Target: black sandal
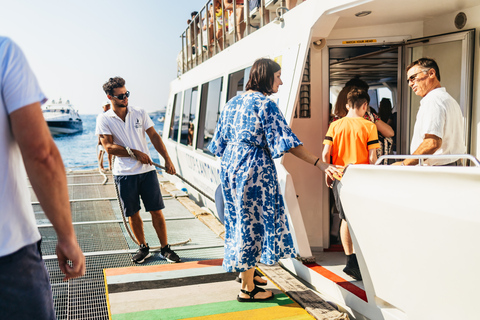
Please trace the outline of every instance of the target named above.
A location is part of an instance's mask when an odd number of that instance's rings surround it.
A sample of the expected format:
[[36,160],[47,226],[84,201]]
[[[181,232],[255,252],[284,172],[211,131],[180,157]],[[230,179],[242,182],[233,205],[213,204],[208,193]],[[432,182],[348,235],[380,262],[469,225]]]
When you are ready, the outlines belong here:
[[[267,281],[266,283],[259,282],[259,281],[255,279],[256,276],[261,277],[263,276],[259,271],[255,269],[254,275],[254,284],[258,286],[265,286],[267,285]],[[242,280],[238,275],[235,280],[236,281],[240,283],[242,282]]]
[[257,286],[255,286],[254,290],[251,291],[251,292],[241,289],[241,292],[245,294],[249,295],[249,298],[241,298],[238,294],[237,299],[240,302],[255,302],[266,301],[271,299],[274,297],[274,293],[272,291],[272,295],[269,297],[262,299],[258,299],[254,298],[255,295],[260,292],[267,292],[264,289]]

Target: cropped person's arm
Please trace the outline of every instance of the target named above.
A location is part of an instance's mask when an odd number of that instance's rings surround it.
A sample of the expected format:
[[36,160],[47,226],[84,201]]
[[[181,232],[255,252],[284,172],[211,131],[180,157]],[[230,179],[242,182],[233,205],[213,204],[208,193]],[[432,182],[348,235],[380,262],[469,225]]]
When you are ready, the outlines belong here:
[[[442,146],[442,139],[435,135],[430,134],[426,134],[424,139],[417,149],[415,151],[412,155],[433,154]],[[404,165],[414,165],[418,164],[418,159],[405,159],[403,162]]]
[[[330,163],[331,161],[331,145],[327,144],[325,144],[324,147],[322,154],[322,161],[324,161],[326,163]],[[334,179],[329,176],[330,175],[325,175],[325,182],[328,188],[329,187],[332,185]]]
[[329,177],[333,179],[334,174],[341,176],[341,171],[340,173],[339,168],[343,168],[340,166],[336,166],[328,164],[321,160],[317,161],[318,157],[309,152],[302,144],[298,146],[290,149],[289,152],[301,159],[317,167],[321,170],[325,172]]
[[146,130],[147,133],[152,143],[155,148],[164,159],[165,161],[165,166],[166,172],[172,175],[174,175],[176,172],[174,165],[169,156],[166,148],[160,136],[156,131],[154,127],[150,127],[150,128]]
[[394,136],[394,131],[391,126],[381,120],[379,120],[375,122],[378,132],[380,132],[384,137],[389,138]]
[[376,149],[370,149],[369,152],[368,156],[369,158],[369,163],[374,165],[377,160],[377,156]]
[[[114,143],[112,135],[100,134],[99,137],[102,144],[105,149],[109,155],[113,155],[119,157],[131,157],[126,148],[129,146],[124,147]],[[137,160],[144,164],[152,164],[150,157],[146,154],[138,150],[131,149],[135,156]]]
[[[65,275],[64,280],[84,275],[85,271],[85,258],[78,244],[72,223],[67,181],[63,161],[44,119],[39,101],[16,110],[10,114],[12,131],[21,151],[26,171],[36,195],[46,215],[51,222],[57,235],[58,240],[56,250],[60,269]],[[68,265],[68,260],[72,261],[72,266]]]

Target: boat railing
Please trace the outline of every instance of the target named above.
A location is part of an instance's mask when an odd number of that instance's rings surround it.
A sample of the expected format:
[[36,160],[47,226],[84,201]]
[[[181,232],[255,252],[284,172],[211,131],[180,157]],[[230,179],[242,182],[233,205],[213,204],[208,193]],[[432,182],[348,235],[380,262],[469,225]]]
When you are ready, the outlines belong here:
[[465,166],[467,160],[471,160],[469,162],[477,167],[480,167],[480,162],[477,158],[472,155],[468,154],[449,154],[447,155],[384,155],[378,158],[375,165],[379,165],[383,162],[387,160],[411,159],[418,159],[420,166],[424,165],[424,161],[428,159],[458,159],[462,161],[462,165]]
[[[288,11],[285,4],[285,0],[244,0],[243,9],[243,21],[237,22],[237,6],[236,1],[232,1],[233,8],[225,9],[224,1],[220,0],[221,6],[221,17],[216,17],[215,10],[215,0],[208,0],[205,4],[188,25],[186,29],[181,35],[182,49],[177,58],[177,75],[179,76],[197,66],[222,51],[229,46],[241,40],[239,36],[244,24],[245,29],[241,37],[245,37],[249,35],[265,25],[269,22],[282,22],[284,13]],[[271,21],[267,21],[266,13],[268,10],[275,13],[276,17]],[[217,24],[219,18],[223,22]],[[221,29],[217,26],[221,25]]]

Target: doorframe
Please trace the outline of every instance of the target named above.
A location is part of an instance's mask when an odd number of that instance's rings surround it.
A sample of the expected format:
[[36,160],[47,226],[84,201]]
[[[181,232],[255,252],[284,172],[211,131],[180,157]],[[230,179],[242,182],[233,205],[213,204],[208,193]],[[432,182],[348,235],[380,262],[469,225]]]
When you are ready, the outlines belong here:
[[400,154],[409,154],[413,151],[409,149],[411,139],[409,127],[410,112],[409,103],[412,95],[412,91],[406,82],[406,74],[405,69],[410,64],[411,58],[411,48],[420,46],[444,43],[462,40],[462,50],[460,96],[459,104],[465,106],[465,141],[467,149],[466,152],[469,153],[471,144],[471,121],[472,117],[473,81],[475,37],[475,29],[469,29],[445,34],[441,34],[420,38],[410,39],[400,48],[399,57],[399,79],[398,86],[400,102],[398,105],[401,111],[401,116],[399,132],[401,137],[400,141],[397,140],[397,146],[400,146]]

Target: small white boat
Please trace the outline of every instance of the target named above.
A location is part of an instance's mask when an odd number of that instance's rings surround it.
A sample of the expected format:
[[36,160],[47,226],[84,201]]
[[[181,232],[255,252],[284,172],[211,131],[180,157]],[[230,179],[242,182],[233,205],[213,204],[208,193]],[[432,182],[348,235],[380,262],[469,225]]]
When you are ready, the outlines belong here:
[[52,134],[52,135],[71,134],[78,133],[83,131],[83,123],[78,113],[74,108],[70,101],[63,102],[61,98],[58,101],[52,100],[44,105],[42,109],[44,117]]

